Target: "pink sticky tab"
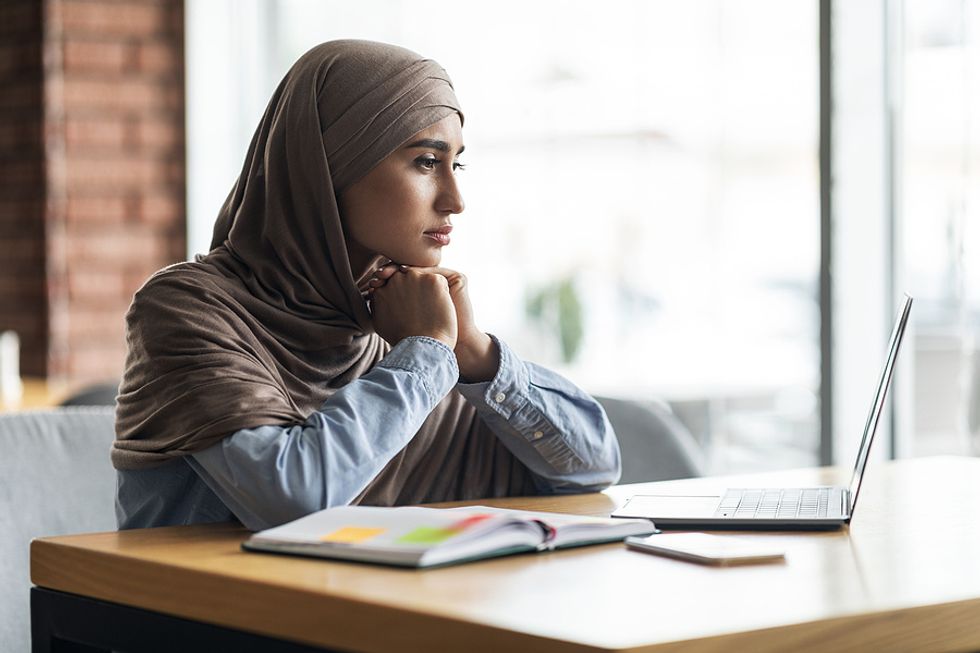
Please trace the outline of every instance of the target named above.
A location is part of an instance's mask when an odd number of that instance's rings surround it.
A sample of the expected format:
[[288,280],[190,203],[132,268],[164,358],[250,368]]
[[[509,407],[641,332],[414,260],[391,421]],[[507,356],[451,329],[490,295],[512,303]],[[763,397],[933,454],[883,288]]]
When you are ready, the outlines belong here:
[[471,516],[459,521],[455,522],[450,526],[448,528],[452,530],[460,531],[465,530],[493,516],[490,514],[479,514]]

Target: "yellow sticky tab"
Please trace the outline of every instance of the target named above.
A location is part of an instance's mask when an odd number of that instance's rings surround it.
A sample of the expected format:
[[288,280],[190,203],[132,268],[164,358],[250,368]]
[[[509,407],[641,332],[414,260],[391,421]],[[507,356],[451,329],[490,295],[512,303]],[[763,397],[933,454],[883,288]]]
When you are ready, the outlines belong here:
[[381,528],[346,526],[332,532],[326,535],[321,536],[321,540],[325,542],[342,543],[358,543],[374,537],[384,532],[387,529]]

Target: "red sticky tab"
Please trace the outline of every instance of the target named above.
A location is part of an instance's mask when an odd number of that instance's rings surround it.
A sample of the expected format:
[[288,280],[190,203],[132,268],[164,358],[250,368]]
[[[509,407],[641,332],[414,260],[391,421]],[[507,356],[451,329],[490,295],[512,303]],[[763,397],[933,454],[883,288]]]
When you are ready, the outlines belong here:
[[456,522],[455,522],[447,528],[452,530],[459,531],[465,530],[483,521],[492,517],[494,515],[488,514],[477,514]]

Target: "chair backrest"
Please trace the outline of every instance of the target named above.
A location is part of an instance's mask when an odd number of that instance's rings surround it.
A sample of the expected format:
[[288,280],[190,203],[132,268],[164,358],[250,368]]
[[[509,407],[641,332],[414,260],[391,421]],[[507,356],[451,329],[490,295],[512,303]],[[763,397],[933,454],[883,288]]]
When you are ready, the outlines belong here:
[[[0,540],[0,646],[0,651],[30,650],[29,575],[29,542],[35,537],[116,529],[114,508],[115,474],[108,455],[114,436],[114,408],[110,406],[89,406],[0,414],[0,524],[4,528]],[[623,453],[623,483],[669,479],[701,475],[700,449],[688,431],[666,407],[617,399],[599,398],[616,430]]]
[[629,483],[666,480],[699,476],[704,473],[704,458],[701,448],[684,424],[675,416],[667,405],[654,401],[646,402],[600,397],[595,397],[605,410],[619,440],[622,456],[622,475],[619,483]]
[[114,509],[115,473],[110,462],[109,453],[114,434],[114,409],[110,407],[81,407],[0,414],[0,535],[0,631],[0,651],[30,651],[29,591],[31,586],[29,570],[29,543],[34,537],[83,532],[116,530]]
[[106,382],[88,386],[80,390],[63,400],[59,405],[63,407],[70,406],[114,406],[116,402],[116,398],[119,384],[116,382]]

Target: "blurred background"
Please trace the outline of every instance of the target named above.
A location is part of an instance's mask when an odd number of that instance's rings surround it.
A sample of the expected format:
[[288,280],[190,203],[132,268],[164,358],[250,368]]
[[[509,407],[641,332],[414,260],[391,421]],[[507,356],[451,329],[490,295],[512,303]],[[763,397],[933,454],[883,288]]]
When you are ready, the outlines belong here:
[[213,219],[236,179],[249,141],[275,85],[300,54],[326,39],[363,38],[397,43],[438,61],[450,73],[466,116],[462,182],[466,203],[444,263],[469,275],[478,321],[528,359],[555,368],[592,393],[643,401],[665,401],[705,449],[712,474],[852,461],[902,293],[916,297],[881,454],[895,456],[980,451],[980,0],[815,0],[565,1],[473,3],[395,0],[48,0],[42,3],[13,0],[0,9],[0,329],[11,333],[24,392],[6,391],[12,406],[37,387],[58,392],[120,377],[125,351],[122,319],[132,294],[153,270],[208,250]]

